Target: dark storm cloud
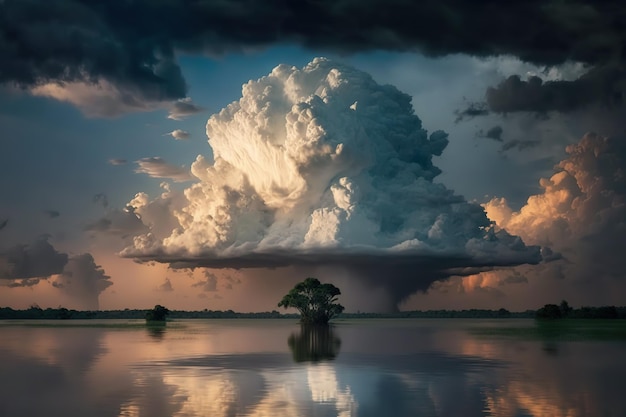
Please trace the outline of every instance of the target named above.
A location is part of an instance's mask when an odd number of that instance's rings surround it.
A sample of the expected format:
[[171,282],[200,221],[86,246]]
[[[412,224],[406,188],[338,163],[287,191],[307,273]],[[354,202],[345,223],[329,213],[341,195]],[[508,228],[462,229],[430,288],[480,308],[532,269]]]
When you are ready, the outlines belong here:
[[102,2],[62,0],[40,0],[10,1],[0,2],[0,53],[3,57],[0,72],[0,81],[31,87],[53,81],[63,82],[80,81],[95,82],[101,78],[127,89],[139,91],[144,100],[157,101],[185,97],[186,85],[174,56],[171,42],[158,34],[158,23],[154,21],[149,24],[155,27],[140,34],[140,21],[146,21],[141,12],[144,5],[127,2]]
[[48,241],[47,238],[41,238],[30,244],[24,245],[16,245],[8,249],[0,250],[0,279],[18,279],[39,278],[48,277],[52,275],[61,273],[68,261],[68,254],[58,252]]
[[585,108],[591,105],[598,105],[605,108],[611,108],[623,105],[626,92],[626,72],[622,67],[596,67],[574,81],[550,81],[544,82],[538,77],[534,76],[523,82],[518,75],[512,75],[496,87],[490,87],[486,93],[486,100],[491,111],[498,113],[506,113],[522,111],[530,112],[545,113],[552,111],[569,112]]
[[462,53],[479,56],[509,54],[537,64],[557,64],[569,60],[585,62],[594,65],[621,56],[626,32],[626,10],[619,1],[592,2],[588,1],[474,1],[334,0],[292,2],[285,0],[178,1],[47,0],[7,0],[0,3],[0,81],[31,87],[49,82],[88,81],[106,80],[119,87],[137,92],[145,101],[175,100],[186,96],[187,88],[174,52],[217,54],[280,43],[345,52],[374,50],[419,51],[431,55]]
[[359,248],[353,250],[345,249],[338,249],[330,250],[318,249],[298,252],[293,250],[286,250],[282,251],[275,249],[268,253],[258,252],[234,255],[233,257],[219,256],[209,253],[197,257],[189,256],[179,256],[156,251],[152,254],[144,256],[130,253],[127,257],[131,257],[141,262],[149,262],[153,261],[170,264],[172,268],[180,269],[191,268],[226,268],[233,269],[256,268],[272,268],[293,265],[338,265],[353,265],[357,267],[370,268],[377,264],[385,264],[388,269],[394,264],[399,268],[406,269],[434,266],[439,270],[450,270],[463,267],[474,268],[511,266],[521,263],[538,263],[542,259],[537,246],[526,246],[522,242],[512,244],[507,253],[493,253],[493,258],[489,257],[456,256],[449,253],[435,254],[428,256],[411,253],[396,253],[374,249],[370,250]]

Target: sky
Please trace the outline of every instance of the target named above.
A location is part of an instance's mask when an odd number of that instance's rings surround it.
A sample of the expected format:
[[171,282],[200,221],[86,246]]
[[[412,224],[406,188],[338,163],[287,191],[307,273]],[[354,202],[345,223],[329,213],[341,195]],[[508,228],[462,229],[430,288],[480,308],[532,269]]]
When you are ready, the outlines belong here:
[[622,249],[626,243],[626,197],[624,123],[624,6],[614,1],[435,2],[369,1],[270,2],[235,0],[225,2],[173,1],[4,0],[0,2],[0,144],[0,305],[18,308],[33,306],[85,309],[149,308],[158,303],[171,309],[269,311],[294,284],[311,275],[340,287],[346,311],[488,308],[532,309],[567,298],[571,306],[622,304],[626,281]]

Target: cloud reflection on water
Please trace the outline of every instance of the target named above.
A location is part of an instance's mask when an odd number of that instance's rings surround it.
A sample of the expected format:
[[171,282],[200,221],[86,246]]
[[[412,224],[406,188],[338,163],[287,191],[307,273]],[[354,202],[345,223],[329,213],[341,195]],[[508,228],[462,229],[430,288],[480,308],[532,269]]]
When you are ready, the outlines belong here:
[[[533,416],[576,417],[590,415],[620,416],[626,412],[619,387],[626,368],[622,342],[554,342],[559,355],[547,353],[542,340],[522,340],[477,336],[467,331],[466,323],[433,320],[427,322],[341,323],[320,336],[299,328],[297,324],[272,321],[231,322],[183,321],[170,326],[156,339],[144,329],[78,328],[49,328],[2,326],[3,338],[0,345],[0,416],[61,416],[162,417],[169,416],[359,416],[496,416],[500,417]],[[291,345],[306,346],[303,354],[292,353],[289,341]],[[258,339],[271,334],[272,340]]]

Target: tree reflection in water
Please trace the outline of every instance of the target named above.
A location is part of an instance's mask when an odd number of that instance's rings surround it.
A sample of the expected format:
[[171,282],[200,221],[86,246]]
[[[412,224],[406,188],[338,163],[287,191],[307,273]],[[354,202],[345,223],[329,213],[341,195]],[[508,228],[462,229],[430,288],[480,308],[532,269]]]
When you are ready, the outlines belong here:
[[166,322],[150,322],[146,327],[147,330],[149,335],[156,340],[162,340],[165,334],[166,326]]
[[335,359],[339,352],[341,341],[338,336],[334,333],[332,326],[324,325],[302,325],[299,333],[292,333],[288,339],[288,344],[292,353],[294,362],[317,362]]

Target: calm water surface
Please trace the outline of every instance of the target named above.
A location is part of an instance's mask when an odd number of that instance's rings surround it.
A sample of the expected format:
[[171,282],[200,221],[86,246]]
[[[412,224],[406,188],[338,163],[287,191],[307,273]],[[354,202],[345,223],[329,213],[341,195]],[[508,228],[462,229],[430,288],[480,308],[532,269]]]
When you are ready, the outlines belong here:
[[329,330],[303,329],[291,320],[189,320],[171,321],[166,328],[146,328],[141,321],[0,322],[0,417],[173,416],[395,416],[473,416],[532,417],[626,416],[626,342],[620,339],[538,333],[533,320],[369,320],[339,321]]

